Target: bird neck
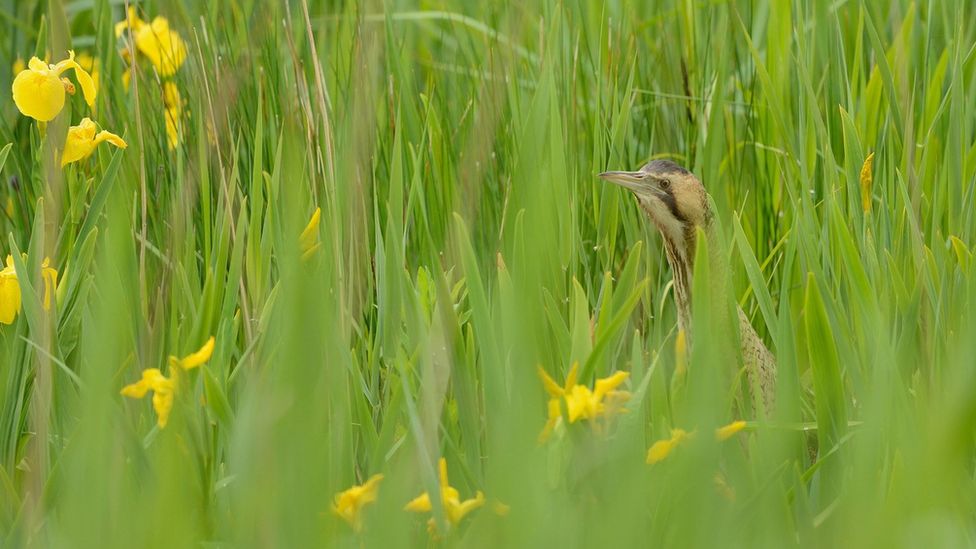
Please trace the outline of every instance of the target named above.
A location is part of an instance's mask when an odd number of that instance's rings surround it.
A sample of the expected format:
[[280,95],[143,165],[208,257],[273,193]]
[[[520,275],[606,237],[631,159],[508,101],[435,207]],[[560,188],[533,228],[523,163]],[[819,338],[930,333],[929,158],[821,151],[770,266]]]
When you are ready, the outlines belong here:
[[[663,238],[666,256],[673,273],[673,287],[679,328],[685,331],[686,336],[690,338],[691,332],[692,302],[692,291],[694,264],[697,247],[697,234],[694,226],[689,226],[684,232],[682,242],[676,242],[668,238]],[[713,259],[722,254],[715,245],[712,223],[708,223],[703,229],[709,252]]]

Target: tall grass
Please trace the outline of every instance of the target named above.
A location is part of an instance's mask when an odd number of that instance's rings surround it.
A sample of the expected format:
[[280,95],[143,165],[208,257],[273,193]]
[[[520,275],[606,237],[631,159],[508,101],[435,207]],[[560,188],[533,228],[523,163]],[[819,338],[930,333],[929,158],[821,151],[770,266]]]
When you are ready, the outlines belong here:
[[[139,65],[131,91],[121,86],[123,63],[113,29],[126,7],[118,0],[0,0],[0,149],[3,250],[16,260],[24,304],[15,323],[0,326],[0,538],[5,546],[57,547],[564,546],[960,546],[976,544],[976,330],[973,246],[976,241],[976,16],[968,1],[550,2],[130,1],[146,19],[163,14],[188,44],[188,59],[175,77],[188,113],[179,147],[168,149],[161,79],[148,64]],[[628,194],[593,177],[604,169],[635,169],[650,158],[671,158],[695,171],[711,194],[724,237],[699,254],[695,283],[695,339],[686,375],[677,369],[671,276],[659,237]],[[15,110],[10,93],[13,60],[50,51],[56,61],[70,48],[91,53],[101,62],[99,97],[92,113],[78,97],[44,130]],[[537,367],[561,382],[578,361],[583,385],[619,370],[630,371],[628,412],[597,428],[577,422],[540,445],[547,401]],[[779,360],[778,404],[768,418],[744,401],[742,366],[721,310],[739,303]],[[196,350],[212,334],[217,344],[210,362],[186,375],[167,427],[160,430],[149,400],[124,399],[118,392],[147,369]],[[425,517],[402,510],[420,492],[438,493],[437,460],[443,456],[462,499],[483,491],[487,503],[450,530],[435,502],[439,538],[428,535]],[[126,151],[101,145],[90,160],[61,169],[57,160],[66,127],[89,115],[128,140]],[[378,472],[386,475],[358,533],[331,512],[334,495]],[[645,451],[677,427],[694,433],[659,464],[645,464]],[[60,272],[56,306],[45,312],[39,266],[46,255]],[[298,238],[316,207],[322,211],[318,248],[304,261]],[[706,433],[737,418],[749,421],[746,431],[720,443]],[[873,180],[862,203],[861,168],[873,152]]]

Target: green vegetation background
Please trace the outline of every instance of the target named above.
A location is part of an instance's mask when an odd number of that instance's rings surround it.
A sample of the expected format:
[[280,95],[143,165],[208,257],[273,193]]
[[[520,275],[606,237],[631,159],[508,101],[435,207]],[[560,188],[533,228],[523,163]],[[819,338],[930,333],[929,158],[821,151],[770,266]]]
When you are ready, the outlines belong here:
[[[89,113],[79,98],[49,127],[46,141],[10,101],[11,72],[0,70],[0,148],[3,203],[13,202],[0,221],[3,253],[26,252],[33,271],[47,254],[61,274],[58,306],[45,314],[30,277],[21,276],[25,307],[15,324],[0,327],[0,545],[62,547],[561,546],[963,546],[976,544],[976,324],[972,246],[976,240],[976,16],[970,2],[670,1],[150,1],[137,4],[144,16],[165,15],[189,45],[188,61],[175,77],[190,114],[181,146],[167,149],[160,80],[143,64],[133,94],[120,85],[123,68],[112,26],[125,11],[119,0],[0,0],[0,68],[48,48],[58,60],[69,47],[94,54],[102,62],[97,121],[128,140],[127,151],[101,146],[91,160],[62,170],[52,159],[53,136]],[[593,177],[605,169],[635,169],[652,157],[672,158],[700,175],[719,210],[729,271],[697,269],[694,346],[686,381],[674,377],[675,316],[661,240],[626,193]],[[584,384],[617,370],[631,371],[629,411],[601,431],[576,423],[544,446],[537,443],[547,409],[537,365],[560,380],[577,360]],[[740,366],[716,309],[739,302],[779,360],[779,397],[773,417],[756,417],[742,401]],[[211,362],[191,374],[166,429],[158,430],[149,400],[123,400],[118,390],[169,356],[190,353],[212,334],[218,343]],[[407,501],[436,484],[436,459],[443,454],[463,498],[480,491],[510,509],[500,517],[486,504],[438,542],[429,540],[424,518],[401,510]],[[386,475],[359,535],[330,513],[333,495],[377,472]],[[702,432],[735,419],[749,420],[748,431],[722,444],[700,434],[659,464],[646,465],[645,450],[676,427]],[[322,207],[321,246],[309,262],[299,260],[298,236],[316,207]],[[874,153],[869,212],[862,205],[860,167]],[[733,292],[714,289],[724,273]]]

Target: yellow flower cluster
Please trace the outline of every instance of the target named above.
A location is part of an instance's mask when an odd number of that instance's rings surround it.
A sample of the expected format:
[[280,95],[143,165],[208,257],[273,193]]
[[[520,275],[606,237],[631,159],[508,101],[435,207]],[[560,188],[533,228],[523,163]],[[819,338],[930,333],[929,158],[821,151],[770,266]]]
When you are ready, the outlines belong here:
[[548,404],[548,420],[539,437],[540,442],[546,441],[556,429],[562,425],[564,415],[570,424],[580,420],[595,420],[601,418],[607,418],[624,411],[623,405],[630,399],[630,392],[616,390],[629,376],[628,372],[619,371],[608,377],[597,380],[592,390],[588,387],[577,384],[579,364],[575,362],[566,378],[564,386],[560,386],[539,366],[538,371],[546,391],[550,397]]
[[[149,23],[139,17],[134,7],[130,7],[125,20],[118,22],[115,26],[116,37],[120,38],[127,30],[137,52],[154,66],[158,74],[164,78],[172,77],[185,62],[187,55],[186,45],[178,33],[170,28],[169,20],[158,15]],[[168,149],[175,149],[181,142],[185,103],[175,83],[169,80],[163,82],[162,98]],[[130,69],[126,69],[123,75],[123,83],[127,89],[131,78]],[[129,61],[129,51],[127,47],[123,52],[123,56]]]
[[[475,497],[461,501],[458,490],[449,484],[446,460],[442,457],[439,461],[439,470],[440,500],[441,506],[451,526],[457,526],[466,515],[483,505],[485,501],[484,493],[477,491]],[[432,512],[432,504],[429,494],[425,491],[420,495],[407,503],[404,509],[413,512]],[[436,521],[431,517],[428,521],[428,530],[432,535],[436,530]]]
[[18,72],[12,84],[12,97],[21,113],[41,122],[47,122],[54,119],[64,107],[66,94],[75,94],[74,85],[60,74],[72,69],[82,89],[86,103],[90,106],[94,105],[96,94],[95,85],[90,74],[76,62],[74,52],[69,50],[69,58],[53,65],[48,64],[36,57],[31,58],[26,68]]
[[[597,380],[593,389],[577,384],[579,367],[577,362],[573,364],[563,386],[559,385],[539,366],[538,373],[550,398],[547,405],[548,415],[547,421],[539,437],[540,444],[549,439],[553,432],[563,426],[565,418],[570,424],[582,419],[595,420],[599,418],[607,418],[625,411],[623,405],[632,397],[629,392],[616,390],[630,375],[626,372],[618,371],[610,376]],[[646,460],[648,464],[658,463],[666,458],[684,441],[695,435],[677,427],[671,431],[669,438],[656,441],[648,450]],[[723,442],[747,427],[747,422],[739,420],[719,428],[715,432],[716,439]],[[684,368],[685,339],[683,332],[679,332],[679,367]]]
[[[22,306],[22,298],[20,285],[12,256],[8,255],[6,259],[6,267],[0,270],[0,323],[9,325],[13,323]],[[50,258],[45,258],[42,263],[41,272],[44,288],[43,306],[45,310],[50,310],[52,293],[56,292],[58,273],[54,268],[50,267]]]
[[169,364],[170,378],[165,377],[159,368],[151,368],[144,370],[139,381],[126,386],[120,391],[123,396],[139,399],[144,397],[149,391],[153,391],[152,404],[157,416],[157,423],[160,429],[165,428],[168,422],[179,382],[179,372],[191,370],[207,362],[211,357],[215,343],[215,338],[211,336],[199,350],[182,358],[169,356]]
[[[335,495],[331,511],[347,522],[357,532],[362,529],[362,509],[377,500],[379,484],[384,475],[378,474],[373,476],[363,484],[353,486]],[[438,464],[440,495],[440,505],[450,526],[455,528],[469,513],[485,505],[485,496],[481,491],[477,491],[475,497],[463,501],[458,490],[450,485],[447,468],[447,461],[440,457]],[[405,505],[404,510],[419,513],[430,513],[433,507],[429,493],[425,491]],[[505,515],[509,509],[506,505],[498,503],[495,510],[498,515]],[[428,530],[432,535],[436,534],[436,521],[431,517],[428,521]]]
[[[52,66],[36,57],[32,57],[28,65],[19,69],[12,85],[12,95],[19,112],[42,123],[53,120],[64,108],[66,94],[75,94],[75,86],[60,74],[72,69],[82,89],[86,103],[93,108],[98,88],[98,60],[86,54],[75,59],[74,51],[68,51],[68,58]],[[82,160],[91,155],[96,145],[106,141],[123,149],[127,146],[124,140],[116,134],[105,131],[96,133],[96,124],[86,116],[79,125],[70,127],[66,136],[61,163],[62,167],[70,163]]]

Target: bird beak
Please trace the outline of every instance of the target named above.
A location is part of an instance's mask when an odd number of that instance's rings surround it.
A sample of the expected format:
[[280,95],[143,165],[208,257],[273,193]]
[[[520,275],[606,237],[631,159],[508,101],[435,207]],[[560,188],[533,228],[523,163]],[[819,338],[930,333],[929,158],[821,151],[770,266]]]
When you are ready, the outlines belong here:
[[633,191],[639,191],[643,186],[643,172],[613,171],[608,171],[598,174],[598,177],[604,180],[626,188]]

